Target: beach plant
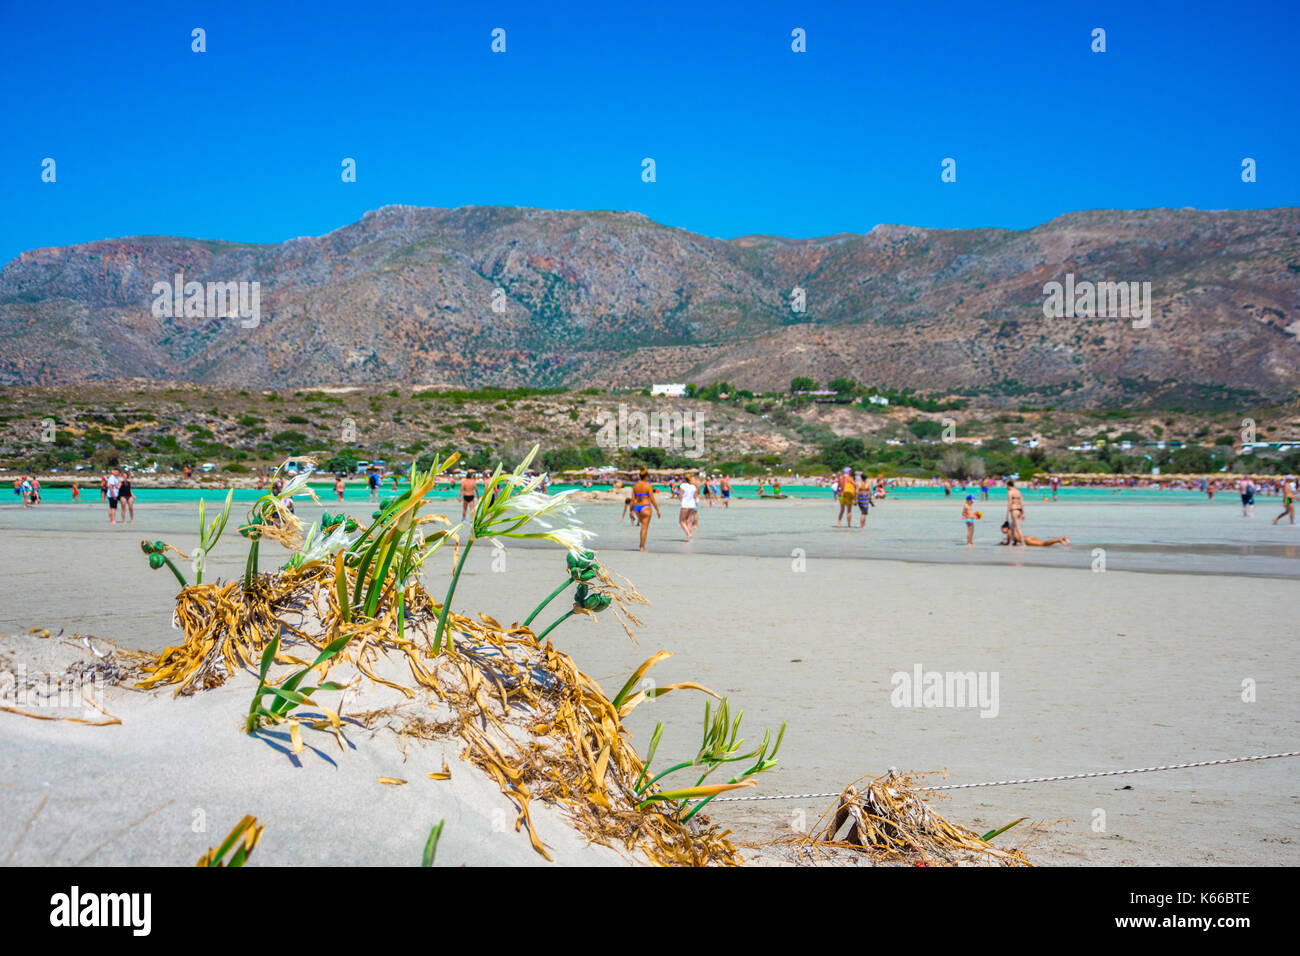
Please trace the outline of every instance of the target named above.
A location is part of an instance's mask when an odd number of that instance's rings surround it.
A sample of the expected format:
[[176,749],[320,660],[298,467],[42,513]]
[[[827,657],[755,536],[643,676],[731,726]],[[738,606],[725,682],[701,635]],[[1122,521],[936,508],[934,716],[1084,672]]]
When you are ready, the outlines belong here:
[[[440,651],[454,594],[470,550],[476,541],[487,538],[544,539],[561,545],[572,552],[581,551],[583,543],[595,535],[571,517],[576,511],[567,499],[572,490],[551,495],[537,491],[544,478],[543,473],[529,478],[526,473],[540,447],[535,444],[513,471],[505,472],[499,464],[488,480],[476,505],[467,538],[463,543],[441,611],[433,643],[433,653]],[[569,523],[561,527],[552,527],[549,519],[567,518]]]
[[[681,682],[665,685],[655,685],[640,691],[634,690],[648,671],[661,661],[673,655],[670,651],[661,650],[645,661],[637,668],[610,702],[621,720],[626,716],[641,702],[654,699],[675,690],[688,689],[697,690],[719,700],[721,696],[707,687],[694,682]],[[652,740],[652,748],[657,746],[657,737]],[[647,757],[645,763],[649,764],[651,757]]]
[[199,529],[200,545],[193,555],[192,566],[195,573],[195,584],[201,586],[206,559],[219,540],[228,521],[233,499],[233,488],[231,488],[225,500],[221,514],[212,520],[210,525],[205,523],[205,501],[201,498],[199,504]]
[[[242,867],[259,841],[265,825],[258,823],[255,817],[246,814],[236,825],[218,847],[210,849],[197,860],[197,867]],[[227,862],[224,857],[234,849],[233,854]]]
[[337,521],[327,533],[323,522],[311,527],[305,536],[301,547],[292,554],[290,558],[283,566],[283,570],[297,570],[315,562],[330,563],[335,555],[348,547],[352,541],[345,523]]
[[[643,808],[653,803],[666,803],[674,806],[682,822],[686,822],[708,803],[722,793],[754,785],[753,777],[775,766],[785,730],[783,722],[773,747],[770,730],[766,732],[761,746],[745,753],[739,731],[743,711],[731,719],[728,700],[724,696],[715,712],[711,711],[711,703],[706,701],[703,741],[694,758],[674,765],[650,777],[649,769],[662,734],[662,724],[657,724],[642,772],[636,783],[635,792],[642,798],[637,807]],[[704,768],[694,785],[682,788],[655,791],[651,789],[665,776],[695,767]],[[751,765],[724,784],[705,784],[706,779],[724,765],[753,760]]]
[[[296,493],[305,492],[314,500],[319,500],[308,484],[315,467],[315,460],[307,457],[297,457],[284,460],[273,475],[271,487],[281,484],[279,491],[271,490],[255,501],[246,516],[246,523],[239,528],[239,533],[251,542],[245,568],[244,585],[246,590],[252,587],[258,576],[260,543],[264,538],[274,540],[293,550],[298,548],[301,538],[301,523],[294,514],[289,503]],[[291,464],[297,469],[296,474],[285,480]]]
[[422,863],[422,867],[430,867],[433,865],[438,843],[445,823],[445,818],[437,823],[431,830],[423,850]]
[[624,578],[620,582],[601,564],[591,550],[579,549],[570,551],[566,556],[567,578],[532,611],[522,626],[527,628],[540,612],[565,589],[576,583],[576,588],[570,609],[536,636],[538,644],[558,625],[574,615],[581,614],[592,616],[612,607],[615,616],[629,636],[635,638],[631,627],[642,623],[631,609],[632,605],[650,603]]
[[533,620],[551,601],[572,584],[582,584],[596,578],[601,570],[593,552],[589,550],[571,551],[565,556],[569,576],[536,607],[523,622],[523,626],[529,626]]
[[549,633],[566,620],[576,614],[587,612],[595,614],[608,609],[613,603],[612,597],[608,594],[598,590],[590,589],[584,582],[576,589],[572,607],[546,628],[536,637],[539,644]]
[[[258,686],[250,706],[246,724],[246,733],[253,734],[263,723],[278,724],[291,719],[290,732],[295,754],[301,752],[302,746],[297,723],[290,718],[290,712],[302,703],[318,706],[309,695],[319,690],[341,690],[342,686],[330,681],[325,681],[318,685],[302,687],[302,682],[315,668],[329,661],[348,644],[353,635],[349,634],[335,639],[323,648],[312,664],[298,671],[278,685],[267,684],[267,675],[279,649],[280,639],[278,635],[269,642],[262,655]],[[322,707],[337,725],[337,714]],[[267,695],[275,698],[268,707],[262,701]]]
[[[348,622],[356,615],[367,618],[375,617],[385,594],[391,589],[395,592],[398,606],[399,630],[404,640],[405,594],[407,584],[427,559],[461,528],[437,529],[426,536],[423,525],[430,522],[448,523],[441,515],[421,516],[419,512],[426,502],[426,497],[436,484],[438,476],[458,460],[458,452],[443,459],[436,457],[427,469],[411,468],[408,487],[399,495],[384,502],[371,524],[347,547],[343,561],[336,563],[336,581],[341,612]],[[350,599],[347,594],[345,565],[355,567],[356,577]],[[344,521],[334,533],[347,526]]]
[[336,515],[332,515],[328,512],[323,512],[320,521],[320,526],[322,530],[327,532],[332,531],[337,525],[343,525],[345,532],[351,533],[357,529],[358,525],[356,521],[350,517],[342,513]]
[[156,570],[165,566],[173,573],[183,589],[189,586],[187,580],[167,555],[167,550],[172,550],[183,558],[187,557],[176,548],[161,540],[152,542],[142,539],[140,545],[142,552],[147,556],[150,567]]
[[1007,831],[1021,822],[1028,818],[1023,816],[1000,828],[985,833],[980,839],[985,842],[989,842],[995,837]]

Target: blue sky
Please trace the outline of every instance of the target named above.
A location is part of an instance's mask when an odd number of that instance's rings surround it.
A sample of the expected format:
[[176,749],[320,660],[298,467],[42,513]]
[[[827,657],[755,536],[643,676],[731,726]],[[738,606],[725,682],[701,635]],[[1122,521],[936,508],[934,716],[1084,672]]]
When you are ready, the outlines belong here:
[[[270,243],[331,231],[386,203],[632,209],[674,226],[723,237],[759,232],[799,237],[865,231],[882,222],[939,227],[1027,227],[1078,209],[1159,207],[1248,208],[1298,205],[1300,5],[1282,3],[906,4],[523,4],[345,3],[45,4],[0,0],[0,79],[5,109],[0,159],[0,263],[26,249],[146,233]],[[1258,161],[1258,182],[1241,183],[1242,157]],[[944,157],[957,159],[957,183],[939,181]],[[340,181],[343,157],[357,160],[357,183]],[[1107,30],[1107,53],[1089,50],[1094,27]],[[206,29],[207,53],[191,52],[192,28]],[[806,30],[807,53],[791,52],[791,29]],[[507,53],[489,51],[495,27],[506,29]],[[656,159],[657,183],[640,179],[645,156]],[[40,181],[45,157],[56,160],[56,183]]]

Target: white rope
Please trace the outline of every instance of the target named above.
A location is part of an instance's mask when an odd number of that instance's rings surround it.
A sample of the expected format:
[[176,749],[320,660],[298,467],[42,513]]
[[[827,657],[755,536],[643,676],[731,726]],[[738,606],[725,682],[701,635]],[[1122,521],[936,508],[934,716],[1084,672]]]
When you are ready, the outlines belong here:
[[[923,791],[943,791],[1009,785],[1016,785],[1132,774],[1247,762],[1286,757],[1300,756],[1300,751],[1288,752],[1141,768],[1104,771],[976,783],[922,787],[916,789]],[[841,796],[839,792],[764,796],[718,797],[711,802],[746,802],[793,799],[823,799]]]

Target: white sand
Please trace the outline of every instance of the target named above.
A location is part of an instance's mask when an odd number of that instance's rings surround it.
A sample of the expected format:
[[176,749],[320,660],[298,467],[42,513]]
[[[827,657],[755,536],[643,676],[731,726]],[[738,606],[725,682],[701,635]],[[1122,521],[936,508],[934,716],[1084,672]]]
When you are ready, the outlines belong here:
[[[778,769],[760,778],[759,794],[835,791],[856,778],[889,770],[948,770],[950,784],[1123,768],[1293,750],[1300,735],[1295,580],[1261,577],[1167,574],[1025,566],[955,565],[810,557],[801,573],[788,558],[628,551],[622,538],[606,541],[602,556],[653,601],[636,647],[611,619],[568,621],[555,632],[556,642],[611,693],[641,660],[663,647],[677,655],[651,671],[657,681],[699,680],[745,710],[745,738],[757,744],[764,728],[789,723]],[[122,727],[80,727],[0,714],[0,859],[16,863],[190,863],[246,812],[268,824],[256,858],[266,863],[417,863],[429,825],[448,817],[438,863],[544,863],[521,834],[492,828],[514,814],[494,783],[451,755],[452,782],[429,782],[423,773],[442,765],[439,748],[414,745],[404,765],[393,741],[355,734],[345,755],[330,743],[296,767],[285,755],[241,734],[251,683],[182,699],[133,693],[109,702]],[[1018,817],[1057,821],[1028,853],[1039,864],[1296,864],[1300,757],[1256,763],[1080,781],[957,791],[939,811],[974,829],[998,827]],[[148,569],[134,542],[153,530],[86,533],[12,530],[0,566],[8,595],[0,629],[67,628],[155,649],[176,635],[166,623],[175,581]],[[493,572],[490,547],[472,554],[456,600],[460,609],[486,612],[504,622],[522,618],[563,577],[561,554],[512,547],[504,571]],[[976,709],[892,707],[890,675],[918,664],[926,670],[998,672],[999,716],[982,719]],[[657,718],[668,724],[657,763],[694,753],[704,701],[683,691],[640,707],[628,721],[641,750]],[[764,840],[813,823],[830,799],[715,805],[713,815],[746,840]],[[590,847],[542,811],[538,826],[558,862],[624,862],[613,852]],[[218,571],[235,573],[241,543],[230,539]],[[449,561],[443,560],[424,582],[440,598]],[[1242,702],[1242,682],[1256,681],[1257,701]],[[379,775],[407,778],[404,788],[376,784]],[[191,829],[197,809],[206,814],[206,833]],[[186,544],[193,531],[164,534]],[[666,542],[669,522],[654,526]]]

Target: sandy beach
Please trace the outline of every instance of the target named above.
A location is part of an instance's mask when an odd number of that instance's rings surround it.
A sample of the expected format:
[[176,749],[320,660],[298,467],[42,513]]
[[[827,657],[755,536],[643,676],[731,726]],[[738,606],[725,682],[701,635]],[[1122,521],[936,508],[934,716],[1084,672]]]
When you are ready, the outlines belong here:
[[[1071,534],[1072,549],[998,549],[987,514],[975,550],[962,548],[950,502],[896,501],[872,513],[866,532],[836,530],[830,501],[751,502],[704,510],[696,542],[683,543],[671,502],[652,526],[650,554],[636,553],[633,528],[619,525],[617,504],[587,504],[580,510],[603,560],[651,599],[636,645],[608,618],[571,621],[555,633],[555,643],[612,694],[637,664],[662,647],[676,655],[655,668],[655,681],[699,681],[744,708],[746,737],[789,723],[778,767],[761,777],[752,795],[825,793],[891,769],[936,773],[927,784],[961,784],[1210,760],[1295,750],[1300,708],[1292,689],[1300,671],[1293,646],[1300,534],[1261,515],[1248,522],[1229,504],[1084,502],[1030,505],[1031,531]],[[109,727],[46,722],[0,712],[0,860],[31,864],[188,863],[248,812],[269,825],[258,859],[268,863],[374,864],[411,862],[433,822],[447,816],[440,863],[545,863],[501,818],[508,805],[493,782],[437,745],[414,742],[403,756],[392,735],[356,733],[346,754],[325,746],[300,760],[239,732],[252,684],[232,683],[189,699],[110,687],[104,708],[123,722]],[[979,831],[1023,817],[1046,824],[1025,852],[1039,865],[1297,864],[1295,758],[1129,776],[952,791],[935,804],[947,817]],[[73,633],[153,652],[179,639],[169,620],[177,582],[145,565],[139,538],[191,545],[196,521],[190,505],[139,506],[134,527],[109,527],[96,503],[0,509],[0,576],[9,586],[0,614],[0,656],[9,668],[85,654]],[[487,547],[470,554],[456,603],[504,622],[519,620],[564,576],[562,551],[512,545],[501,563]],[[832,799],[713,803],[711,816],[746,844],[761,844],[811,827]],[[995,706],[894,706],[895,674],[933,671],[997,675]],[[660,753],[685,753],[697,746],[702,699],[680,692],[640,706],[626,722],[642,751],[657,719],[667,725]],[[558,862],[624,864],[626,856],[586,843],[543,807],[537,827]],[[243,552],[232,538],[213,557],[208,576],[237,577]],[[423,576],[431,593],[445,588],[451,558],[438,555]],[[452,780],[427,780],[447,757]],[[380,775],[410,780],[404,787],[378,784]],[[1097,547],[1107,554],[1106,570],[1095,570]],[[298,509],[309,521],[320,510],[309,502]]]

